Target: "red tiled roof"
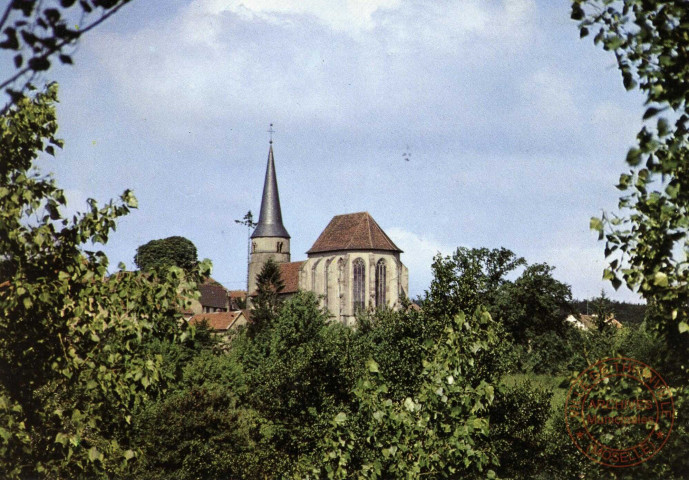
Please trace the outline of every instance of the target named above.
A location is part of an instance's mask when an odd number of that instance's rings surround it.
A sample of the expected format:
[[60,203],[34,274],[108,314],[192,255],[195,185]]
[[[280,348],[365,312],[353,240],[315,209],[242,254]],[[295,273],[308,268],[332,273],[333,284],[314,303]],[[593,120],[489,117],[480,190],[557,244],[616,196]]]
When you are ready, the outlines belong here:
[[211,329],[218,331],[219,330],[227,330],[232,327],[232,326],[239,316],[242,315],[242,311],[233,311],[231,312],[220,312],[197,314],[192,317],[189,321],[190,324],[197,325],[207,322]]
[[228,296],[231,298],[244,298],[246,295],[246,291],[242,290],[232,290],[228,291]]
[[284,289],[280,293],[284,294],[297,292],[299,288],[299,273],[302,266],[305,262],[301,261],[299,262],[283,263],[279,264],[281,276],[284,283]]
[[307,254],[327,252],[341,250],[377,250],[402,252],[385,233],[368,212],[355,213],[335,216],[318,238]]
[[201,295],[199,300],[202,306],[217,308],[228,308],[228,301],[227,290],[219,283],[210,277],[206,281],[198,286],[199,291]]

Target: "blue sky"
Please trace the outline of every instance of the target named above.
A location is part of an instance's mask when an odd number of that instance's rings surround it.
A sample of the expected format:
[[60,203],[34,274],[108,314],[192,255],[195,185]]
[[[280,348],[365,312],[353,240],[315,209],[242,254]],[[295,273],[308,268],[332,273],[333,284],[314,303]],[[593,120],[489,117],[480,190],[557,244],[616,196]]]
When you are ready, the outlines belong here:
[[56,159],[44,159],[42,169],[53,172],[70,199],[70,208],[83,209],[89,196],[104,202],[131,187],[139,200],[139,209],[123,220],[105,248],[114,267],[120,260],[132,268],[136,247],[150,240],[179,234],[195,242],[201,257],[213,260],[213,276],[232,290],[245,286],[247,229],[234,223],[250,209],[257,216],[268,149],[268,125],[273,122],[275,158],[285,226],[292,236],[292,260],[301,260],[333,215],[367,210],[405,253],[401,257],[410,270],[410,295],[421,295],[431,280],[430,264],[435,253],[449,254],[457,247],[507,247],[531,262],[546,262],[556,267],[555,277],[571,285],[576,298],[593,297],[604,288],[614,299],[635,300],[632,292],[615,291],[602,279],[603,245],[588,228],[590,216],[615,209],[619,192],[614,188],[643,114],[642,97],[624,90],[612,56],[580,38],[566,1],[506,0],[502,1],[306,0],[213,0],[148,2],[134,1],[79,44],[74,67],[57,67],[51,72],[61,84],[60,133],[66,144]]

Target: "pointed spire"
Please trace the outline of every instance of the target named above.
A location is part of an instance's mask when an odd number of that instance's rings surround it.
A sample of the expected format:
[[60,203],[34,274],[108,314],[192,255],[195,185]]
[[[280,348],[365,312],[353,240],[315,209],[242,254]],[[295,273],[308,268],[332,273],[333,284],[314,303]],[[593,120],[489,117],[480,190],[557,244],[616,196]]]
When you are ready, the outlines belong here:
[[280,203],[274,161],[272,143],[272,138],[270,145],[260,212],[257,227],[250,238],[263,237],[272,237],[291,238],[283,225],[282,220]]

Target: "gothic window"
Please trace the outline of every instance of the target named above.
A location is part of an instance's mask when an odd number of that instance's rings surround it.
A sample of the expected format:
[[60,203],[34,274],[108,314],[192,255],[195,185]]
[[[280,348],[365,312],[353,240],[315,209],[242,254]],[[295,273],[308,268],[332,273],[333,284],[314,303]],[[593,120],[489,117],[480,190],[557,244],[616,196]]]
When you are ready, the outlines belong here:
[[365,309],[365,266],[364,262],[361,258],[357,258],[353,263],[353,308],[354,312]]
[[376,264],[375,281],[375,299],[376,307],[379,308],[385,307],[386,303],[386,263],[384,259],[380,259]]
[[252,253],[254,253],[256,249],[256,242],[252,242]]
[[277,242],[277,253],[281,253],[282,251],[283,246],[283,242]]
[[311,282],[312,286],[311,291],[316,292],[317,273],[316,271],[317,263],[313,265],[311,273]]
[[331,260],[327,260],[325,264],[324,269],[324,308],[328,309],[328,285],[329,267]]

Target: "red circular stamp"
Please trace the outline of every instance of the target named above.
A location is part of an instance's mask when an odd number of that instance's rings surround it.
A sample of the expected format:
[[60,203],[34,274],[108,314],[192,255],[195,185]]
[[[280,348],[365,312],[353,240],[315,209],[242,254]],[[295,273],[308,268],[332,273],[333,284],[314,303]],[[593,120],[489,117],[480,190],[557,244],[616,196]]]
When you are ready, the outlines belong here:
[[661,376],[652,367],[633,359],[620,357],[604,359],[590,366],[580,374],[570,387],[565,404],[565,422],[570,436],[579,450],[591,460],[610,467],[630,467],[647,461],[657,454],[667,441],[674,422],[674,406],[671,390]]

